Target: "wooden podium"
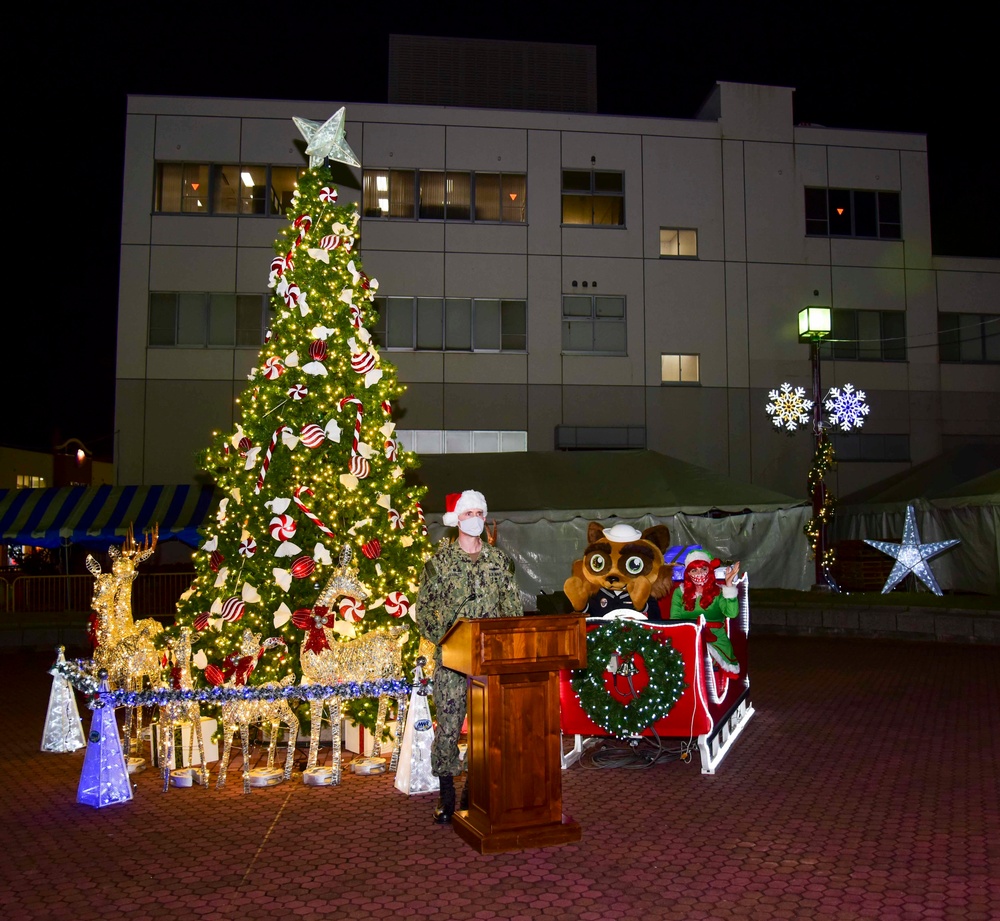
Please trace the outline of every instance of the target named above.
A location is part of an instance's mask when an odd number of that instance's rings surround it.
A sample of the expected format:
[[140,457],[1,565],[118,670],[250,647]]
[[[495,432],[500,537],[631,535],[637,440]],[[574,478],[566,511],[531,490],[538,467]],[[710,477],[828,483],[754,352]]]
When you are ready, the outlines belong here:
[[442,640],[443,665],[469,676],[468,749],[469,809],[454,813],[453,824],[458,835],[481,854],[499,853],[557,845],[580,840],[581,826],[562,814],[560,706],[559,670],[586,666],[586,634],[583,614],[458,620]]

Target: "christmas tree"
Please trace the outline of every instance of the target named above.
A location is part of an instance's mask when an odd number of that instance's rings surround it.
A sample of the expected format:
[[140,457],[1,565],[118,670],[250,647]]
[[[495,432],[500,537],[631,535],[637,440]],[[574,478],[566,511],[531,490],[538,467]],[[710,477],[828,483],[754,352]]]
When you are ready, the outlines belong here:
[[[246,391],[239,400],[242,419],[233,432],[217,434],[202,463],[223,494],[216,518],[196,559],[196,581],[178,604],[177,623],[192,628],[193,661],[200,684],[231,680],[251,686],[301,675],[298,649],[308,634],[295,624],[320,603],[335,620],[335,632],[348,637],[396,624],[410,612],[428,542],[420,502],[424,489],[406,485],[405,471],[417,462],[394,438],[393,405],[403,390],[392,366],[383,362],[366,326],[375,320],[374,297],[378,282],[365,276],[357,251],[359,215],[355,204],[340,206],[326,158],[360,166],[344,137],[344,109],[324,124],[294,119],[309,144],[310,168],[300,177],[289,211],[290,221],[277,240],[270,272],[274,317]],[[239,648],[245,630],[266,637],[280,637],[285,645],[248,663]],[[378,701],[363,698],[348,705],[349,714],[367,728],[374,726]],[[407,649],[411,661],[418,639],[414,626]]]

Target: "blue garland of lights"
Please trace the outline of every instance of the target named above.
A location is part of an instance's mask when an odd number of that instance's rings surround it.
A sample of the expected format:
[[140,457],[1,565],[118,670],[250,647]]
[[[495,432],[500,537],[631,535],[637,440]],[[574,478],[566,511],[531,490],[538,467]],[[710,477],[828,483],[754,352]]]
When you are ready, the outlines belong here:
[[388,696],[399,697],[411,693],[412,685],[404,679],[384,679],[373,682],[344,682],[337,685],[280,685],[217,687],[178,690],[167,688],[139,691],[117,690],[104,692],[100,690],[100,682],[79,662],[66,662],[52,667],[49,672],[62,675],[78,690],[85,694],[90,708],[162,706],[172,702],[196,702],[221,705],[230,701],[243,701],[312,700],[338,697],[344,700]]

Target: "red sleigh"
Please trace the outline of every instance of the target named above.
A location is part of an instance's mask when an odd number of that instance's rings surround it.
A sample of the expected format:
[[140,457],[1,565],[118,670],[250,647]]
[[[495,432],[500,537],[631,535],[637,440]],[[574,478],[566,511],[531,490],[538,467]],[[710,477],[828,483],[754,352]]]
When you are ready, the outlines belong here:
[[[746,575],[738,583],[739,615],[726,621],[727,630],[741,668],[739,676],[728,676],[714,665],[703,638],[705,618],[701,617],[696,621],[651,622],[645,626],[666,636],[683,660],[685,689],[670,711],[638,735],[697,741],[701,757],[702,773],[713,774],[753,714],[748,671],[748,642],[749,624],[748,585]],[[580,758],[590,739],[612,735],[591,720],[584,710],[570,683],[570,672],[562,671],[560,678],[561,725],[563,734],[575,737],[573,748],[563,756],[563,768],[568,767]],[[646,674],[642,664],[634,682],[637,691],[656,678]],[[587,630],[595,629],[604,622],[597,618],[588,618]],[[669,597],[660,602],[669,611]]]

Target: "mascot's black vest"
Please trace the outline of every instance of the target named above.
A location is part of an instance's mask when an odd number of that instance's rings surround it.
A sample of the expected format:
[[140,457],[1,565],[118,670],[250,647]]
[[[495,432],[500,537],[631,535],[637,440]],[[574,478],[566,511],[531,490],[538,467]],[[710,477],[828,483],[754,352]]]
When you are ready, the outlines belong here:
[[[585,611],[586,617],[601,617],[615,611],[635,611],[633,603],[627,591],[613,592],[603,588],[588,601]],[[659,605],[656,599],[649,598],[644,607],[639,613],[644,615],[650,621],[662,621]]]

